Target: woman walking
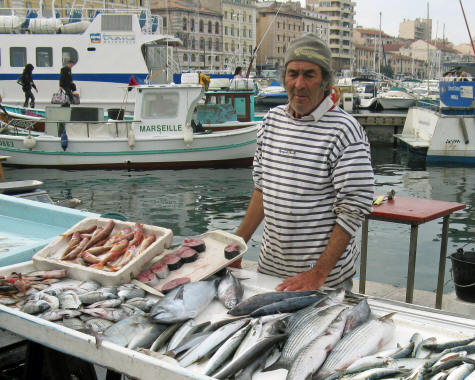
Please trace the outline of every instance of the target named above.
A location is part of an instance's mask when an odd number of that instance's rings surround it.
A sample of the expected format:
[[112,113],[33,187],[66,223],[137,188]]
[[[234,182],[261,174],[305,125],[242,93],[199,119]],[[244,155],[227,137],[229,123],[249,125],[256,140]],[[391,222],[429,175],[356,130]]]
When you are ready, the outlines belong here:
[[21,76],[21,81],[22,89],[25,95],[24,107],[28,107],[28,103],[30,103],[30,108],[35,108],[35,98],[32,92],[32,87],[38,92],[37,88],[33,80],[32,75],[32,71],[34,70],[34,66],[29,63],[25,65],[23,72]]

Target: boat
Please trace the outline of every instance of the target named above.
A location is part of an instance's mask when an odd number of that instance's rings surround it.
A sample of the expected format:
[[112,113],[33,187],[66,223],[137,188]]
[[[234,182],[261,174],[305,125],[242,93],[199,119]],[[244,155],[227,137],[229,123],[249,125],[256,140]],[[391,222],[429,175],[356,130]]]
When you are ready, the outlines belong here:
[[188,84],[169,84],[165,85],[138,85],[133,120],[103,120],[103,108],[74,106],[70,108],[57,106],[46,106],[46,122],[45,133],[37,136],[0,135],[0,154],[9,155],[8,165],[56,168],[149,168],[222,167],[241,166],[251,164],[256,146],[257,121],[250,124],[234,120],[234,124],[242,127],[233,130],[215,131],[211,130],[193,131],[192,124],[196,125],[200,122],[194,119],[196,105],[203,96],[204,89],[202,85]]
[[273,81],[267,86],[262,88],[259,92],[255,99],[256,104],[269,105],[280,105],[288,103],[288,97],[287,93],[285,89],[279,81]]
[[366,109],[374,109],[378,106],[377,100],[378,86],[379,84],[377,80],[369,77],[356,77],[351,79],[352,86],[356,89],[356,95],[355,108]]
[[32,131],[43,132],[45,127],[45,111],[18,106],[2,104],[0,108],[0,133],[4,133],[4,129],[12,132],[16,129],[24,133],[28,133],[28,131]]
[[410,94],[402,88],[392,88],[387,91],[377,95],[377,100],[378,102],[384,110],[404,109],[408,109],[416,104],[417,99],[414,95]]
[[[2,65],[0,69],[0,93],[5,104],[24,104],[24,94],[21,87],[16,82],[26,63],[32,63],[35,67],[33,77],[39,92],[35,94],[37,107],[42,108],[50,104],[52,95],[58,91],[60,70],[67,60],[75,62],[72,73],[82,105],[109,108],[125,108],[132,112],[135,99],[135,91],[127,92],[128,84],[132,76],[140,83],[168,83],[177,64],[173,61],[173,47],[180,45],[181,39],[152,30],[151,23],[153,16],[144,8],[128,8],[123,10],[107,9],[85,9],[75,11],[75,18],[62,19],[58,31],[50,29],[51,23],[56,29],[57,19],[37,18],[29,19],[29,25],[36,28],[34,33],[22,24],[18,30],[16,19],[25,22],[25,9],[10,9],[12,16],[0,16],[0,44],[2,48]],[[70,9],[66,10],[56,9],[62,12],[74,12]]]
[[416,107],[409,109],[402,133],[394,136],[400,141],[402,146],[417,154],[425,155],[427,164],[452,164],[475,165],[475,81],[469,81],[440,81],[440,106],[436,108]]

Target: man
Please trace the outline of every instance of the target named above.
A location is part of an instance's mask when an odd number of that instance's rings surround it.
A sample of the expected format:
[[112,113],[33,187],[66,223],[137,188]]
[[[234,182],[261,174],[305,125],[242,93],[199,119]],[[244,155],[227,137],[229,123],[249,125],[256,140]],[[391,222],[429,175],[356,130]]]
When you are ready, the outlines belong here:
[[72,79],[72,72],[71,70],[74,65],[74,63],[72,60],[67,61],[65,66],[61,68],[59,85],[65,92],[69,99],[69,104],[63,104],[63,106],[68,106],[74,103],[74,99],[73,92],[77,89]]
[[370,145],[364,130],[353,117],[334,105],[330,97],[330,90],[332,82],[331,53],[326,44],[313,34],[307,34],[292,41],[286,52],[283,82],[289,96],[289,104],[271,109],[265,117],[258,133],[254,162],[253,177],[255,186],[247,212],[236,234],[247,242],[263,219],[265,223],[258,266],[258,272],[286,278],[275,290],[286,291],[318,289],[323,285],[351,289],[352,277],[356,273],[355,264],[359,252],[355,242],[355,235],[365,216],[371,212],[374,188],[374,178],[370,160]]

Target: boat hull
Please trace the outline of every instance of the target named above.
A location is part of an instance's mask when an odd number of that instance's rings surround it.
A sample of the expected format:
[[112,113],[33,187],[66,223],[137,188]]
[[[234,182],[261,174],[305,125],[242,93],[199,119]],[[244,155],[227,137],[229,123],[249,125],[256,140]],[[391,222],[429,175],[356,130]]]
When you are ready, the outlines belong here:
[[251,164],[255,151],[257,126],[234,131],[194,135],[193,141],[189,146],[184,142],[183,137],[172,137],[137,139],[134,146],[130,146],[127,138],[118,138],[111,141],[106,139],[99,140],[69,139],[67,149],[63,151],[60,138],[48,136],[37,137],[35,147],[30,150],[24,146],[24,137],[16,136],[0,136],[0,155],[10,155],[7,165],[35,167],[83,169],[114,168],[164,168],[225,167],[246,166]]
[[396,109],[407,109],[415,105],[417,100],[413,99],[402,99],[378,98],[378,101],[382,108],[386,110],[391,109],[389,110]]

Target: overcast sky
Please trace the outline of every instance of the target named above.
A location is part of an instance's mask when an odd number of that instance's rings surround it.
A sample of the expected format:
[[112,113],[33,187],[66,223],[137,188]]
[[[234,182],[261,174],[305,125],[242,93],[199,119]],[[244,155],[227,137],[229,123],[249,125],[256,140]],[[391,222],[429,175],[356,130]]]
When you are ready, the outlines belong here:
[[[389,35],[397,36],[399,31],[399,23],[404,19],[427,18],[427,3],[429,3],[429,16],[432,20],[432,38],[442,38],[445,23],[445,36],[448,40],[456,45],[470,42],[462,11],[458,0],[354,0],[356,4],[355,11],[355,18],[356,24],[366,28],[374,28],[379,30],[380,19],[379,14],[381,11],[381,20],[382,30]],[[463,5],[472,37],[475,38],[475,0],[461,0]]]

